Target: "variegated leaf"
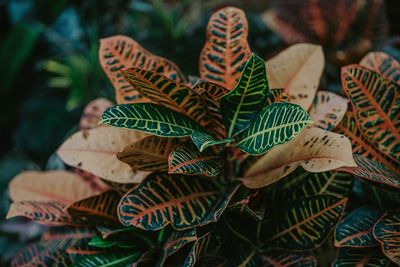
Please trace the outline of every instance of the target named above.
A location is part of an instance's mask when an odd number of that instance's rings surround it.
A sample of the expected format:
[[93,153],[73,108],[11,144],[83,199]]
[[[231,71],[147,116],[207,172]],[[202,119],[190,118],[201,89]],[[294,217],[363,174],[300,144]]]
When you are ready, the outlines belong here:
[[220,110],[220,105],[218,101],[211,96],[206,92],[202,94],[202,97],[207,107],[210,120],[210,122],[207,126],[206,128],[210,134],[218,139],[225,139],[226,137],[226,131],[222,121],[222,116]]
[[187,229],[197,225],[201,225],[213,211],[213,209],[218,203],[220,192],[216,186],[206,178],[198,177],[191,177],[179,175],[171,175],[160,173],[155,173],[146,178],[138,187],[128,192],[122,199],[119,205],[118,212],[119,218],[123,225],[127,226],[131,225],[142,229],[151,230],[158,230],[170,224],[177,230]]
[[153,55],[142,47],[135,41],[127,36],[117,35],[100,40],[99,59],[101,65],[116,90],[116,99],[118,104],[133,103],[147,101],[143,96],[122,77],[120,70],[124,68],[136,67],[148,70],[153,70],[163,75],[180,82],[184,82],[185,79],[176,65],[167,59]]
[[242,10],[232,7],[226,7],[219,10],[213,14],[209,21],[207,29],[207,38],[206,43],[201,52],[199,61],[200,67],[200,75],[202,79],[214,82],[228,89],[232,89],[241,75],[242,68],[244,67],[245,63],[251,55],[251,51],[247,41],[248,31],[248,24],[244,13]]
[[373,247],[378,245],[377,241],[374,239],[373,232],[373,226],[378,220],[382,213],[376,209],[368,207],[361,207],[351,212],[349,215],[348,215],[336,226],[335,233],[335,247]]
[[199,131],[195,131],[191,136],[191,138],[194,143],[199,150],[201,152],[205,150],[207,148],[211,146],[224,144],[228,144],[234,141],[234,139],[232,138],[228,138],[216,140],[211,136],[206,133]]
[[89,238],[79,240],[74,244],[66,249],[66,253],[68,253],[71,258],[75,261],[79,260],[86,255],[94,255],[99,254],[116,252],[118,248],[112,247],[102,247],[102,248],[90,245],[89,243],[91,239]]
[[358,249],[352,248],[340,248],[336,260],[333,262],[332,267],[351,267],[355,266],[374,267],[388,267],[392,265],[389,259],[385,257],[379,249],[375,248]]
[[117,158],[123,162],[129,165],[133,170],[150,171],[168,171],[168,159],[169,155],[175,148],[178,143],[177,139],[167,138],[163,138],[156,136],[150,136],[148,137],[133,143],[123,149],[121,152],[117,153]]
[[210,251],[215,250],[215,248],[218,244],[216,239],[212,232],[208,232],[208,233],[201,237],[196,240],[194,244],[186,258],[182,266],[187,267],[192,267],[196,265],[196,263]]
[[79,261],[74,263],[71,267],[91,267],[126,266],[130,266],[139,258],[140,254],[138,253],[132,253],[130,250],[125,252],[118,252],[101,254],[89,255],[82,257]]
[[202,127],[193,120],[179,113],[158,105],[146,103],[137,103],[139,104],[117,105],[105,111],[102,116],[101,123],[111,125],[116,127],[137,130],[159,136],[166,137],[181,137],[190,136],[195,131],[203,131]]
[[392,57],[382,52],[370,52],[360,61],[360,65],[368,68],[376,72],[385,78],[394,82],[400,85],[400,64]]
[[131,68],[120,71],[127,81],[142,94],[156,103],[167,108],[183,114],[198,122],[200,125],[205,126],[208,122],[206,107],[199,94],[184,84],[176,82],[156,72],[135,68]]
[[196,241],[198,239],[196,234],[196,230],[194,229],[195,228],[184,231],[174,231],[168,239],[164,245],[162,258],[160,260],[160,266],[164,265],[166,259],[180,250],[184,247],[191,243]]
[[280,209],[279,215],[275,221],[271,235],[267,240],[267,245],[277,248],[284,249],[290,251],[301,251],[314,249],[321,244],[326,238],[340,218],[347,202],[347,198],[341,199],[326,195],[318,195],[309,198],[305,198],[291,202]]
[[66,240],[69,238],[73,238],[77,240],[95,237],[97,233],[95,229],[85,226],[78,227],[74,226],[67,226],[63,225],[65,226],[60,226],[52,227],[48,228],[45,232],[44,231],[41,237],[41,241],[58,240]]
[[84,109],[80,119],[79,128],[81,130],[86,130],[94,128],[98,126],[98,123],[103,112],[108,108],[112,106],[113,106],[112,102],[104,98],[97,98],[86,105],[85,109]]
[[205,94],[207,94],[217,101],[218,103],[222,97],[229,92],[229,90],[222,86],[218,84],[206,81],[200,81],[193,86],[193,90],[202,96]]
[[284,93],[284,89],[270,89],[266,97],[266,104],[264,105],[270,105],[276,102],[289,102],[289,97]]
[[99,195],[87,198],[80,201],[74,203],[67,208],[67,212],[73,217],[81,221],[85,221],[89,224],[100,225],[119,225],[117,210],[120,197],[118,193],[114,191],[110,190]]
[[350,65],[342,68],[342,84],[344,92],[348,95],[354,108],[357,124],[364,137],[383,153],[394,160],[400,163],[400,85],[385,79],[377,73],[359,65]]
[[264,105],[266,96],[269,90],[264,61],[254,54],[253,54],[246,63],[240,79],[234,89],[221,98],[220,108],[223,120],[227,133],[228,137],[234,136],[246,129],[249,126],[251,121],[255,118]]
[[210,150],[202,152],[199,152],[196,147],[196,146],[191,143],[186,143],[178,146],[169,156],[168,162],[169,168],[168,173],[173,174],[198,175],[202,175],[210,177],[218,176],[221,172],[222,166],[222,162],[221,158]]
[[116,154],[126,146],[147,136],[147,135],[141,132],[107,126],[103,126],[85,131],[81,131],[72,135],[61,145],[57,152],[63,161],[67,164],[76,167],[100,177],[113,182],[126,183],[134,183],[141,182],[147,174],[146,172],[135,172],[125,164],[121,162],[116,158]]
[[400,209],[389,211],[383,215],[375,225],[373,231],[374,236],[381,245],[382,250],[385,255],[392,261],[400,266]]
[[263,266],[266,267],[277,267],[275,266],[284,267],[315,267],[317,266],[317,262],[315,258],[313,256],[305,254],[292,254],[281,252],[276,252],[272,253],[268,253],[267,255],[263,255],[262,258]]
[[361,178],[378,183],[384,184],[398,189],[400,188],[400,174],[394,172],[390,170],[384,165],[381,163],[367,158],[356,154],[355,153],[354,157],[357,167],[353,168],[347,168],[347,167],[340,169],[343,171],[349,172]]
[[355,117],[351,111],[348,111],[340,123],[335,129],[335,132],[342,134],[349,138],[352,144],[353,152],[354,154],[358,154],[362,156],[366,157],[370,159],[376,160],[382,163],[388,168],[395,172],[398,171],[393,161],[373,147],[362,135],[359,129],[358,129]]
[[256,155],[265,153],[274,147],[286,143],[294,138],[302,131],[304,127],[313,122],[307,113],[307,112],[297,105],[288,103],[275,103],[266,107],[258,114],[257,118],[252,121],[248,129],[247,129],[238,136],[238,141],[237,146],[246,153]]
[[315,125],[326,130],[331,130],[338,125],[343,118],[347,110],[348,100],[340,96],[328,91],[318,91],[315,98],[310,110],[309,113],[311,117],[315,123]]
[[308,110],[312,103],[320,81],[324,66],[324,56],[321,46],[303,43],[294,45],[291,46],[276,56],[266,61],[266,67],[269,85],[272,88],[284,88],[284,92],[289,96],[290,102],[300,105],[303,109]]
[[244,175],[240,180],[249,188],[258,188],[266,186],[273,183],[294,171],[299,166],[310,172],[323,172],[337,169],[344,166],[351,167],[357,167],[352,154],[350,141],[345,136],[333,133],[315,127],[313,128],[307,128],[301,132],[299,136],[287,143],[274,148],[268,153],[260,158],[252,165],[248,168]]

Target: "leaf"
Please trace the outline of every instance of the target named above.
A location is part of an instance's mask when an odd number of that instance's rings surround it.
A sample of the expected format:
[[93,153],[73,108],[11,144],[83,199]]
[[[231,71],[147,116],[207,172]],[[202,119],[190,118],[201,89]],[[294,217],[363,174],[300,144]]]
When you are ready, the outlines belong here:
[[74,173],[61,170],[56,171],[48,171],[44,172],[38,171],[26,171],[21,173],[15,177],[13,179],[9,184],[9,193],[10,197],[14,202],[21,201],[54,201],[66,205],[68,205],[74,202],[100,193],[100,191],[94,189]]
[[119,194],[114,191],[110,190],[99,195],[87,198],[76,202],[71,205],[67,208],[67,212],[74,218],[86,221],[87,224],[100,225],[119,224],[117,211],[118,207],[118,202],[120,198]]
[[51,201],[19,201],[11,204],[6,218],[9,219],[18,216],[22,216],[34,221],[40,224],[47,225],[75,225],[81,223],[73,220],[71,216],[67,213],[65,211],[66,206],[57,202]]
[[195,266],[198,261],[208,252],[214,250],[218,243],[216,242],[218,242],[213,234],[213,232],[208,232],[208,233],[199,238],[195,242],[184,262],[182,266],[186,267],[190,267]]
[[354,157],[357,167],[353,168],[341,168],[342,171],[346,171],[364,179],[393,187],[399,189],[400,187],[400,174],[394,172],[385,167],[382,163],[369,159],[359,155],[355,154]]
[[398,171],[391,159],[381,153],[372,146],[362,135],[360,131],[357,127],[356,121],[354,116],[352,112],[348,111],[345,115],[340,124],[335,128],[335,132],[342,134],[348,137],[351,141],[354,154],[359,154],[370,159],[378,161],[382,163],[388,168],[395,172]]
[[212,135],[218,139],[225,139],[226,135],[226,131],[224,126],[222,122],[222,116],[220,110],[220,105],[218,101],[211,96],[206,92],[202,94],[202,96],[205,103],[207,107],[210,121],[206,128]]
[[324,66],[324,56],[321,46],[303,43],[294,45],[291,46],[276,56],[266,61],[266,69],[270,88],[284,88],[284,92],[289,95],[290,102],[300,105],[303,109],[308,110],[312,104],[315,94],[317,90]]
[[340,248],[339,251],[338,256],[334,262],[333,261],[332,267],[338,267],[349,266],[347,267],[355,266],[376,267],[380,267],[391,266],[390,260],[385,257],[381,252],[381,251],[375,248],[371,249],[371,248],[364,249],[344,248]]
[[336,226],[335,233],[335,243],[334,243],[336,247],[373,247],[378,245],[377,241],[374,238],[372,230],[374,225],[377,221],[381,215],[381,212],[373,208],[365,207],[360,207],[353,211],[348,215]]
[[199,131],[194,131],[192,135],[191,136],[192,140],[200,152],[204,151],[207,148],[211,146],[223,144],[228,144],[235,140],[231,138],[222,139],[220,140],[216,140],[211,136],[203,132]]
[[102,116],[101,123],[103,123],[117,127],[137,130],[159,136],[164,137],[183,137],[191,135],[195,131],[202,131],[201,126],[188,117],[164,107],[153,104],[143,103],[138,104],[118,105],[113,107],[105,111]]
[[103,112],[108,108],[112,106],[113,106],[112,102],[104,98],[98,98],[88,103],[90,104],[87,104],[81,116],[79,127],[80,130],[86,130],[94,128],[98,126],[98,123]]
[[170,153],[174,150],[176,146],[179,142],[175,139],[167,138],[162,138],[155,136],[150,136],[143,139],[135,142],[131,144],[124,148],[121,152],[117,153],[117,158],[123,162],[129,165],[133,170],[148,171],[168,171],[168,158]]
[[391,210],[384,214],[375,225],[373,229],[373,233],[376,240],[380,243],[383,253],[392,261],[397,264],[400,264],[400,252],[399,254],[400,246],[400,210]]
[[248,129],[241,133],[238,138],[237,146],[243,151],[249,154],[256,155],[265,153],[274,147],[287,142],[293,139],[302,131],[304,127],[312,122],[307,112],[297,105],[288,103],[275,103],[264,108],[258,115],[256,119],[252,121]]
[[215,101],[219,102],[221,98],[229,92],[229,90],[222,86],[215,83],[210,82],[206,81],[201,81],[197,83],[196,83],[193,89],[197,93],[202,96],[205,94],[207,94],[212,97]]
[[228,89],[232,89],[241,75],[241,72],[246,62],[251,55],[251,51],[247,41],[248,31],[248,24],[244,12],[238,8],[230,7],[226,7],[219,10],[213,14],[209,21],[207,29],[207,35],[206,42],[201,52],[199,60],[200,76],[202,79],[214,82]]
[[356,65],[350,65],[342,68],[342,86],[344,91],[350,99],[354,109],[358,127],[365,138],[386,155],[400,163],[400,114],[398,104],[400,100],[400,85],[394,83],[385,79],[378,74],[366,68]]
[[281,252],[275,252],[270,254],[264,255],[262,256],[263,266],[266,267],[273,267],[277,266],[284,267],[315,267],[317,266],[317,262],[315,258],[313,256],[305,254],[292,254]]
[[315,123],[315,125],[326,130],[331,130],[337,126],[343,118],[347,110],[348,100],[340,96],[328,91],[318,91],[315,98],[312,106],[309,112],[311,117]]
[[266,105],[264,106],[270,105],[276,102],[289,102],[289,97],[284,93],[284,89],[270,89],[266,97]]
[[73,245],[66,249],[66,251],[74,261],[78,261],[83,257],[85,257],[85,255],[94,255],[99,254],[116,252],[117,249],[115,248],[108,247],[104,248],[96,247],[89,244],[90,240],[90,238],[86,238],[88,239],[82,239],[78,241]]
[[394,58],[387,54],[382,52],[370,52],[360,61],[360,65],[374,71],[379,74],[383,77],[396,83],[400,85],[400,65]]
[[168,162],[169,168],[168,173],[171,174],[199,175],[205,175],[203,176],[213,177],[218,176],[221,172],[222,166],[222,162],[220,157],[216,155],[211,151],[198,152],[196,146],[190,143],[186,143],[178,146],[169,156]]
[[227,131],[228,137],[234,136],[246,129],[250,124],[250,123],[257,115],[259,111],[263,108],[266,96],[269,90],[264,61],[259,57],[253,54],[246,63],[241,76],[235,88],[224,96],[221,98],[220,108],[224,124]]
[[97,267],[120,266],[127,266],[131,265],[140,256],[138,253],[126,252],[116,252],[112,253],[101,254],[91,255],[87,255],[77,262],[70,266],[72,267]]
[[142,47],[135,41],[127,36],[117,35],[107,38],[101,39],[100,41],[99,58],[100,64],[116,90],[116,99],[118,104],[135,103],[141,101],[148,101],[135,90],[121,75],[120,70],[124,68],[136,67],[148,70],[153,70],[163,75],[180,82],[184,82],[185,79],[178,67],[170,61],[164,58],[153,55]]
[[116,158],[116,154],[126,146],[131,143],[144,138],[146,135],[140,132],[106,126],[102,126],[86,131],[81,131],[72,135],[62,144],[57,153],[66,164],[73,166],[94,174],[100,177],[114,182],[127,183],[140,182],[148,174],[141,172],[133,172],[128,166],[121,162]]
[[299,136],[287,143],[273,148],[270,152],[263,156],[247,170],[243,178],[240,179],[246,187],[253,188],[258,188],[266,186],[273,183],[292,172],[299,166],[310,172],[324,172],[334,170],[344,166],[351,167],[357,166],[353,159],[350,141],[345,136],[333,133],[315,127],[313,128],[307,128],[301,132]]
[[94,237],[96,234],[96,230],[88,227],[87,226],[83,227],[67,226],[62,226],[58,227],[52,227],[48,228],[45,232],[44,231],[41,237],[41,241],[58,240],[66,240],[70,238],[77,240],[83,239],[90,238]]
[[275,248],[284,249],[290,251],[301,251],[314,249],[324,241],[337,222],[340,218],[347,202],[347,198],[342,199],[338,199],[334,197],[325,195],[312,196],[313,197],[296,200],[282,207],[276,220],[274,220],[274,226],[270,236],[267,240],[267,244]]
[[207,109],[199,94],[184,84],[176,82],[156,72],[135,68],[121,70],[121,72],[124,78],[135,88],[142,94],[156,103],[167,108],[183,114],[196,121],[204,127],[207,123]]
[[118,213],[121,223],[126,226],[134,226],[142,229],[155,231],[171,224],[174,229],[183,230],[201,224],[213,210],[214,206],[218,205],[218,198],[220,193],[217,187],[207,179],[199,177],[191,177],[180,175],[171,175],[160,173],[154,173],[148,177],[136,188],[130,191],[122,198],[118,208]]
[[163,254],[160,261],[160,266],[164,266],[165,262],[167,258],[174,254],[184,247],[191,243],[196,241],[197,237],[195,229],[194,228],[186,231],[174,231],[165,243],[163,249]]

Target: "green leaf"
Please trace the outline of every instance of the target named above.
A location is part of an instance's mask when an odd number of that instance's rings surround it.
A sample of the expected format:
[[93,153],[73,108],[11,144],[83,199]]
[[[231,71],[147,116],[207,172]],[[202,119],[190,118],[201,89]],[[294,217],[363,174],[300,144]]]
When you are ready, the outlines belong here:
[[266,97],[266,102],[265,100],[266,105],[264,106],[270,105],[276,102],[290,102],[289,99],[289,97],[284,93],[284,89],[278,88],[280,89],[271,89],[268,93]]
[[293,251],[301,251],[314,249],[320,245],[327,237],[341,216],[348,198],[340,199],[326,195],[318,195],[290,202],[281,208],[273,222],[273,226],[272,231],[266,241],[266,246]]
[[374,239],[373,232],[373,226],[378,220],[381,214],[382,213],[373,208],[366,207],[362,207],[353,211],[346,217],[342,221],[337,224],[335,231],[335,247],[373,247],[378,245],[377,241]]
[[220,140],[215,140],[214,138],[207,134],[203,132],[199,131],[195,131],[191,136],[192,140],[196,146],[200,151],[201,152],[205,150],[207,148],[211,146],[222,144],[225,144],[230,143],[235,140],[231,138],[228,138]]
[[351,267],[355,266],[376,267],[380,267],[391,266],[390,260],[385,257],[379,249],[373,248],[362,249],[346,248],[340,248],[339,251],[338,256],[334,262],[333,261],[332,267]]
[[147,230],[157,230],[171,224],[174,229],[182,230],[203,224],[214,211],[213,208],[219,204],[220,191],[210,180],[200,177],[192,177],[180,175],[170,175],[163,173],[153,173],[146,178],[138,187],[130,191],[121,199],[118,210],[118,214],[121,222],[126,226],[133,226]]
[[265,67],[265,62],[259,57],[253,54],[246,63],[242,74],[237,84],[234,89],[221,98],[221,112],[226,129],[229,137],[236,135],[247,128],[251,121],[264,106],[266,96],[269,90]]
[[137,130],[164,137],[179,137],[190,136],[195,131],[202,131],[201,126],[191,119],[179,113],[158,105],[145,103],[141,103],[137,104],[129,104],[119,105],[109,108],[103,114],[100,123],[104,123],[110,125],[122,128]]
[[178,146],[175,151],[170,154],[168,159],[169,169],[168,173],[173,174],[198,175],[202,175],[210,177],[218,176],[221,172],[222,166],[222,162],[220,157],[216,155],[211,151],[199,152],[194,144],[190,143],[186,143]]
[[72,267],[110,267],[129,266],[139,257],[139,253],[125,252],[116,252],[114,253],[101,254],[93,255],[89,255],[84,257],[79,261],[70,266]]
[[302,131],[304,127],[313,122],[305,110],[296,104],[284,103],[275,103],[266,107],[258,114],[257,118],[252,121],[248,129],[247,129],[238,136],[238,141],[237,146],[246,153],[256,155],[262,154],[268,151],[278,145],[283,144],[291,140],[295,137]]
[[106,248],[113,247],[117,245],[117,243],[116,241],[112,241],[103,239],[99,236],[96,236],[92,238],[88,244],[92,246],[102,248]]
[[185,267],[190,267],[195,266],[196,262],[197,262],[206,254],[210,251],[215,250],[215,248],[218,244],[216,239],[212,232],[209,232],[197,240],[191,249],[182,266]]
[[399,254],[400,248],[400,209],[389,211],[383,215],[375,225],[373,229],[373,233],[375,238],[381,245],[382,250],[385,255],[392,261],[398,265],[400,265],[400,252]]
[[165,260],[169,257],[174,254],[187,245],[197,240],[197,237],[195,228],[193,228],[188,230],[182,231],[174,231],[167,240],[163,248],[163,254],[160,261],[160,266],[164,266]]

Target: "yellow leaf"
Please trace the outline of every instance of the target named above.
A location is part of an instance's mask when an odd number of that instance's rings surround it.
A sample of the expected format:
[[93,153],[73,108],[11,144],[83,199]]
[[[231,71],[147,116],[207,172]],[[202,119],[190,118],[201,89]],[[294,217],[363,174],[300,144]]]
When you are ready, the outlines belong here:
[[284,88],[286,94],[289,94],[290,102],[302,106],[305,111],[309,109],[315,96],[324,67],[324,56],[321,46],[304,43],[291,46],[266,62],[267,75],[270,88]]
[[352,154],[351,142],[345,136],[323,130],[319,128],[314,127],[312,128],[307,128],[300,133],[296,138],[285,144],[277,146],[272,149],[266,154],[261,157],[257,162],[248,169],[243,178],[239,178],[248,188],[258,188],[266,186],[275,182],[292,172],[299,166],[310,172],[323,172],[333,170],[342,167],[356,167]]

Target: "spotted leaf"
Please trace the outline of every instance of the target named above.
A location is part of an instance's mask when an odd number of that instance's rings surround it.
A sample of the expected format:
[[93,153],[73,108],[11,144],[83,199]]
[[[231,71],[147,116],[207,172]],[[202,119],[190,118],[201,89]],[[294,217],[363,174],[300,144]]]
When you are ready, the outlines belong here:
[[200,75],[202,79],[214,82],[228,89],[232,89],[241,75],[241,72],[246,62],[251,55],[251,51],[247,41],[248,31],[248,25],[247,20],[243,11],[233,7],[226,7],[215,12],[210,19],[208,25],[206,43],[202,49],[199,61],[200,67]]
[[304,127],[313,122],[307,113],[307,112],[297,105],[288,103],[275,103],[266,107],[258,114],[257,118],[252,121],[248,129],[247,129],[238,136],[237,146],[246,153],[256,155],[265,153],[274,147],[286,143],[294,138],[302,131]]
[[223,121],[229,138],[245,130],[249,126],[252,119],[256,117],[258,112],[264,107],[266,96],[269,90],[264,61],[260,58],[253,54],[247,62],[245,66],[242,74],[235,88],[221,98],[220,108]]
[[221,158],[213,152],[209,150],[203,152],[199,152],[196,147],[196,146],[190,143],[186,143],[181,145],[169,155],[168,163],[169,167],[168,173],[173,174],[198,175],[202,175],[210,177],[218,176],[221,172],[222,164]]
[[373,232],[373,225],[377,222],[382,213],[375,209],[367,207],[362,207],[353,211],[348,215],[336,226],[335,233],[335,247],[373,247],[378,245],[377,241],[374,239]]
[[116,99],[118,104],[135,103],[149,100],[145,98],[131,85],[122,77],[120,70],[126,68],[136,67],[148,70],[152,70],[179,82],[184,82],[185,79],[178,67],[170,61],[164,58],[153,55],[142,47],[135,41],[127,36],[118,35],[100,40],[99,58],[100,64],[116,90]]
[[384,154],[400,163],[400,85],[385,79],[377,73],[359,65],[350,65],[342,68],[342,86],[344,91],[349,97],[354,108],[355,116],[360,130],[364,137]]
[[370,52],[360,61],[360,65],[370,69],[378,73],[383,77],[396,83],[400,85],[400,64],[392,57],[382,52]]

